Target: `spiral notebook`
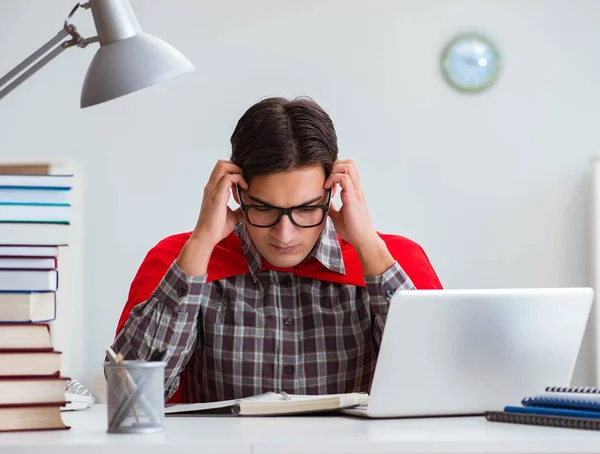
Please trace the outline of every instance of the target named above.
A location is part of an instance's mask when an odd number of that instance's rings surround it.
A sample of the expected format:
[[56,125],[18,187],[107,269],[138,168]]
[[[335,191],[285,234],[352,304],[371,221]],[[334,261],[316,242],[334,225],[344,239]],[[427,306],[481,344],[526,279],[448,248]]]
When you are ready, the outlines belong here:
[[600,399],[571,398],[555,397],[543,397],[539,396],[537,397],[526,398],[521,401],[523,406],[528,407],[557,408],[561,408],[579,410],[587,410],[597,412],[600,416]]
[[568,408],[561,408],[533,406],[508,406],[504,408],[504,412],[542,415],[561,416],[580,418],[600,419],[600,412],[598,411],[587,410]]
[[520,413],[501,411],[488,411],[484,414],[488,421],[506,423],[531,425],[540,426],[577,429],[592,430],[600,430],[600,419],[550,415],[529,413]]
[[503,411],[489,411],[484,414],[488,421],[522,424],[569,428],[576,428],[590,430],[600,430],[600,389],[593,387],[547,387],[544,392],[536,396],[524,398],[521,402],[522,406],[506,406]]
[[590,387],[547,387],[544,392],[531,397],[529,398],[542,399],[541,402],[548,403],[547,399],[556,399],[556,402],[563,404],[568,403],[565,401],[584,402],[600,402],[600,388]]
[[582,394],[600,394],[600,388],[594,387],[569,387],[552,386],[544,388],[546,392],[559,393]]

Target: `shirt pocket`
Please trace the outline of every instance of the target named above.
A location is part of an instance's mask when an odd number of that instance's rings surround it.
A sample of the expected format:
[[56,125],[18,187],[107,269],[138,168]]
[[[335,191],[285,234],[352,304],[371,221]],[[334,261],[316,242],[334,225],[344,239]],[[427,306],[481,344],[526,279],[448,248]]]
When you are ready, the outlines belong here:
[[257,316],[250,306],[227,297],[203,308],[202,320],[203,326],[203,342],[205,349],[212,353],[210,359],[229,361],[241,361],[246,353],[255,353],[259,347],[256,338],[263,330],[257,327],[256,323],[248,323]]
[[[260,393],[265,380],[272,376],[273,362],[275,347],[273,336],[269,336],[261,315],[255,313],[253,309],[243,303],[225,304],[221,302],[204,308],[202,323],[203,338],[202,353],[204,365],[203,369],[209,382],[214,384],[216,398],[221,399],[239,398]],[[255,318],[259,323],[254,323]]]

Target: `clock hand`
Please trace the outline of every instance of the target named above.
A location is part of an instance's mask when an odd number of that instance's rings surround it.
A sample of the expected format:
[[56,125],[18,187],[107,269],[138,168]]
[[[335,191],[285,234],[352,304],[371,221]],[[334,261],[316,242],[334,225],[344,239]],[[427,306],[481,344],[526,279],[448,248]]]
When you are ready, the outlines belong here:
[[462,61],[472,66],[476,66],[478,65],[478,61],[477,59],[465,56],[461,56]]

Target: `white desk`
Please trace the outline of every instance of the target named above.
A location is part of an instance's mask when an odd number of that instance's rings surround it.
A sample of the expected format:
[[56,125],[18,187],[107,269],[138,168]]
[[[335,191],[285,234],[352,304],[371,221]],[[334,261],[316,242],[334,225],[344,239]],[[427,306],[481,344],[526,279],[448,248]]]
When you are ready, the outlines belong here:
[[326,453],[363,454],[378,453],[600,453],[600,432],[526,426],[488,422],[483,418],[454,418],[387,420],[364,420],[347,417],[289,417],[285,418],[197,417],[166,417],[166,432],[153,435],[128,435],[106,434],[106,406],[99,405],[90,410],[64,414],[64,420],[73,427],[68,431],[56,431],[0,434],[0,453],[23,454],[39,453],[48,454],[115,454],[123,452],[129,454],[221,454],[225,453],[246,454],[303,454]]

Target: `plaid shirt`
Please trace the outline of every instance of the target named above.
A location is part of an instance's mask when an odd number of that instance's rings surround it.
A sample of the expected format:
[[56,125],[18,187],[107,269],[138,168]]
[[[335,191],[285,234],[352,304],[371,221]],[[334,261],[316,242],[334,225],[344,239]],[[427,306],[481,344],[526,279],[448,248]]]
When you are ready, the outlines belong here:
[[[114,341],[113,348],[129,359],[146,360],[158,351],[166,351],[165,398],[170,398],[182,381],[184,402],[205,402],[245,397],[271,391],[299,394],[327,394],[369,391],[390,300],[396,290],[416,288],[397,262],[381,275],[365,277],[366,287],[333,283],[298,277],[290,273],[262,269],[262,259],[241,222],[234,231],[240,237],[250,273],[206,283],[206,277],[188,276],[173,262],[150,299],[134,307],[124,327]],[[326,268],[339,273],[345,273],[341,250],[332,222],[329,217],[317,246],[312,253]]]

